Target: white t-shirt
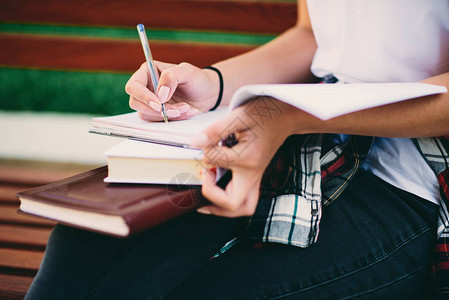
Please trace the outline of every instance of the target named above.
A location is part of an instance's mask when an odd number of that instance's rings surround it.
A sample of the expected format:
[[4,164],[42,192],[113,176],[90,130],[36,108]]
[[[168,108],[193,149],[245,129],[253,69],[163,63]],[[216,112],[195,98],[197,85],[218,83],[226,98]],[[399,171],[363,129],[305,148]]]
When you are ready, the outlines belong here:
[[[449,0],[308,0],[308,8],[314,33],[318,46],[312,65],[312,72],[319,78],[331,73],[343,83],[371,82],[415,82],[449,71]],[[363,167],[382,179],[399,188],[410,192],[435,203],[439,203],[439,188],[436,176],[421,156],[411,140],[398,138],[375,138],[374,144]]]

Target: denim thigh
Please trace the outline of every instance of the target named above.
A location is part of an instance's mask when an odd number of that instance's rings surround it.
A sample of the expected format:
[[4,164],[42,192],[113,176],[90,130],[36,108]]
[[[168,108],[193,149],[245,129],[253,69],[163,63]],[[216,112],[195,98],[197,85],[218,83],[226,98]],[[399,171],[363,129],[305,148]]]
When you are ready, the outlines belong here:
[[306,248],[302,248],[277,244],[255,244],[250,241],[242,243],[205,265],[186,281],[170,294],[168,298],[179,299],[265,299],[269,298],[306,299],[342,299],[355,297],[370,299],[430,299],[432,294],[431,272],[432,256],[435,242],[438,211],[437,205],[389,185],[370,173],[361,170],[342,195],[331,204],[323,209],[323,214],[317,243]]
[[25,299],[65,299],[157,299],[168,293],[194,274],[202,265],[208,263],[210,258],[228,241],[241,232],[247,223],[247,218],[230,219],[192,213],[127,239],[121,239],[64,226],[57,225],[50,236],[42,264],[27,294]]
[[438,206],[391,186],[369,173],[361,170],[342,195],[329,206],[324,207],[318,242],[305,249],[291,246],[271,243],[259,244],[252,240],[245,240],[215,259],[209,259],[224,243],[242,232],[247,222],[247,218],[231,219],[191,214],[128,239],[122,240],[58,225],[50,237],[43,263],[27,295],[27,299],[237,299],[297,298],[302,299],[342,299],[356,296],[379,299],[422,299],[429,295],[431,258],[436,237],[436,225]]

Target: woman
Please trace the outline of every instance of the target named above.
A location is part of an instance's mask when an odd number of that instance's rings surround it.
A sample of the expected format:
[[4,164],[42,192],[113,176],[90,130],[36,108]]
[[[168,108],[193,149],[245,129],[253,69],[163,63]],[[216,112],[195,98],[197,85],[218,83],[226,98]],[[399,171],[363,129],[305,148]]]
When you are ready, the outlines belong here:
[[[224,191],[215,185],[213,168],[204,170],[202,194],[213,203],[198,212],[151,230],[129,240],[122,241],[60,226],[52,234],[43,264],[27,296],[31,299],[44,295],[81,297],[99,299],[115,297],[131,299],[172,298],[345,298],[349,297],[421,299],[431,297],[434,285],[431,275],[432,255],[437,236],[444,237],[445,223],[437,224],[439,210],[444,211],[444,193],[440,194],[438,180],[447,176],[447,141],[428,137],[449,135],[449,95],[441,94],[365,110],[323,121],[281,102],[268,98],[256,99],[238,108],[197,137],[193,144],[204,149],[205,165],[231,168],[233,177]],[[299,1],[299,23],[268,44],[248,53],[214,64],[214,68],[201,69],[186,63],[178,65],[156,63],[161,73],[158,92],[153,93],[148,87],[147,65],[143,64],[126,85],[131,107],[145,120],[161,121],[160,104],[165,102],[169,120],[183,119],[213,108],[222,94],[220,105],[225,106],[236,89],[245,84],[306,82],[315,76],[325,81],[342,83],[418,81],[449,86],[449,2],[437,0],[310,1]],[[259,189],[264,173],[278,150],[284,149],[295,175],[274,196]],[[233,133],[238,142],[232,147],[222,147],[219,141]],[[276,106],[277,114],[269,114],[267,104]],[[439,145],[440,152],[431,152]],[[278,178],[276,173],[267,182]]]

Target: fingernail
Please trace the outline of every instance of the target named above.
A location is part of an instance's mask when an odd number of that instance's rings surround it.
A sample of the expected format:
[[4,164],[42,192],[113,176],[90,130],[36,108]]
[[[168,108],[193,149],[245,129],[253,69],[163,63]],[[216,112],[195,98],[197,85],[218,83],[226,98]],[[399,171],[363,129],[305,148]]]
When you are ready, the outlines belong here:
[[201,181],[203,184],[205,180],[208,173],[207,169],[204,167],[202,167],[200,172],[201,176]]
[[205,173],[203,177],[203,183],[210,182],[210,183],[214,183],[215,181],[216,175],[212,169],[208,169],[210,170],[205,170]]
[[168,117],[173,118],[179,117],[181,114],[179,110],[169,109],[166,112]]
[[150,101],[149,104],[150,107],[157,111],[160,111],[161,109],[161,105],[153,101]]
[[161,86],[159,89],[158,95],[157,95],[159,99],[162,103],[165,103],[168,99],[169,94],[170,90],[167,86]]
[[190,117],[191,116],[193,116],[198,114],[201,112],[197,109],[193,109],[189,111],[185,114]]
[[211,213],[211,211],[209,209],[205,208],[201,208],[197,209],[197,211],[198,212],[202,214],[210,215]]
[[191,145],[193,146],[202,147],[206,145],[208,141],[208,137],[206,133],[201,133],[201,134],[194,136],[191,140]]
[[181,104],[183,105],[179,105],[178,108],[181,113],[184,113],[189,111],[190,110],[190,106],[187,104]]

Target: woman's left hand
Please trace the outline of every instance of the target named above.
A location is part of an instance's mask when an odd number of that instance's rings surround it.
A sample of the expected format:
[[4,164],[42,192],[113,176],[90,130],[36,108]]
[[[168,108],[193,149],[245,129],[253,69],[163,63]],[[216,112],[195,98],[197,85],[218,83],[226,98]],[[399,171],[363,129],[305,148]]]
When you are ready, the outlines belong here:
[[[202,194],[213,204],[198,209],[200,213],[231,217],[246,216],[254,214],[259,198],[259,190],[262,177],[265,170],[274,155],[285,139],[293,133],[296,124],[295,117],[304,115],[304,120],[314,118],[287,104],[269,97],[260,97],[257,99],[249,102],[242,106],[235,109],[223,119],[208,127],[201,135],[197,136],[192,144],[204,148],[204,156],[203,161],[205,165],[224,168],[232,170],[232,178],[224,190],[216,185],[214,172],[208,168],[203,168],[203,177]],[[221,146],[220,141],[233,134],[238,142],[232,147]]]

